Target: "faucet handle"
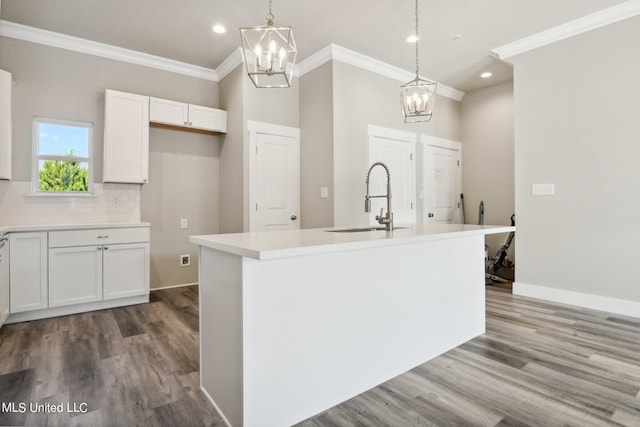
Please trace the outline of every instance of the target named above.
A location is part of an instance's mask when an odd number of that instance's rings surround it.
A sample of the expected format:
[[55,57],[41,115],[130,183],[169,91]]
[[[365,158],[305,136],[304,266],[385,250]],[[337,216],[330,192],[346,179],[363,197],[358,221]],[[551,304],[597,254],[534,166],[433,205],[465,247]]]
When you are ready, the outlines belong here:
[[380,215],[378,215],[374,218],[379,221],[381,221],[379,220],[383,218],[383,208],[381,208],[380,211]]

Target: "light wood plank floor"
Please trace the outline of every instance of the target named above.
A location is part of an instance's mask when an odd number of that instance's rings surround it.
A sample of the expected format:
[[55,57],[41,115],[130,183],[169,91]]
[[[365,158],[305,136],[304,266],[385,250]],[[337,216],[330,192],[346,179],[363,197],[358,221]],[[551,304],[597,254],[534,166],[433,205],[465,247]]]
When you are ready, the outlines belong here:
[[[532,300],[487,287],[487,333],[439,357],[304,422],[299,426],[501,426],[520,425],[543,426],[640,426],[640,319],[626,317]],[[151,304],[114,309],[5,326],[0,331],[0,402],[87,402],[90,411],[85,414],[40,414],[0,413],[0,425],[177,426],[217,426],[223,423],[198,389],[198,335],[197,286],[152,292]]]

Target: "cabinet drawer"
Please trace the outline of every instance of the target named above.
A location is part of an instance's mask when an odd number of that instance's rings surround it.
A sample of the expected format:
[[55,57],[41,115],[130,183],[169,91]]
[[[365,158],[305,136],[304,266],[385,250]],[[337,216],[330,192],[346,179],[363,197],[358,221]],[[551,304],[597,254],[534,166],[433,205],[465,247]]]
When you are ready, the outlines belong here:
[[76,230],[53,231],[49,232],[49,248],[92,245],[147,242],[150,240],[150,232],[148,227],[136,227],[132,228],[118,228],[98,229]]

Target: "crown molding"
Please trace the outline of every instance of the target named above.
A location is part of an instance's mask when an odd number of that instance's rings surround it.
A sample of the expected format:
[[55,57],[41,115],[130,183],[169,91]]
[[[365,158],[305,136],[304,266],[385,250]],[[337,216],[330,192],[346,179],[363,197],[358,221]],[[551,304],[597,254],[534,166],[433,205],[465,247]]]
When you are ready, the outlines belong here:
[[184,75],[217,82],[219,78],[215,70],[140,52],[113,46],[63,34],[2,20],[0,20],[0,36],[7,37],[39,44],[121,61]]
[[[218,82],[225,77],[243,62],[242,47],[235,49],[215,70],[144,53],[54,32],[7,21],[0,19],[0,36],[6,37],[111,59],[184,75],[197,78]],[[294,70],[294,76],[299,77],[311,71],[321,65],[331,60],[336,60],[403,82],[411,80],[415,77],[413,73],[373,58],[334,44],[330,44],[297,64]],[[438,83],[437,94],[459,101],[463,99],[464,93],[448,86]]]
[[[400,82],[404,82],[409,81],[415,78],[415,74],[411,72],[376,59],[359,53],[335,44],[331,44],[302,61],[297,66],[297,75],[301,76],[309,72],[323,64],[331,60],[336,60],[342,62],[391,78]],[[440,83],[438,83],[437,93],[441,95],[457,101],[461,101],[465,93]]]
[[215,70],[219,80],[220,81],[230,74],[237,66],[243,64],[243,58],[242,47],[237,47]]
[[640,0],[630,0],[620,4],[583,17],[532,35],[508,44],[492,49],[490,53],[503,60],[525,52],[569,38],[589,31],[633,17],[640,14]]

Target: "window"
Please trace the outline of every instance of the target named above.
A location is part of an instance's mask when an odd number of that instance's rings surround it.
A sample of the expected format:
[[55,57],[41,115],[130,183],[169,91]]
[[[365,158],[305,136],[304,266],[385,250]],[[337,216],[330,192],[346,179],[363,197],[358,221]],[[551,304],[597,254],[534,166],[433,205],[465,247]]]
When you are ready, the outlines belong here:
[[35,117],[33,126],[34,154],[32,189],[33,194],[90,194],[92,189],[91,157],[93,138],[93,123],[79,122]]

